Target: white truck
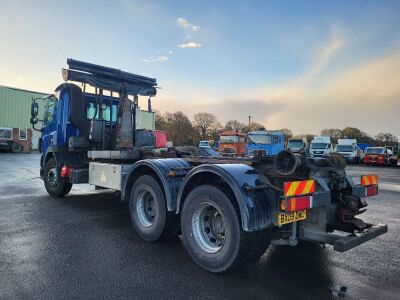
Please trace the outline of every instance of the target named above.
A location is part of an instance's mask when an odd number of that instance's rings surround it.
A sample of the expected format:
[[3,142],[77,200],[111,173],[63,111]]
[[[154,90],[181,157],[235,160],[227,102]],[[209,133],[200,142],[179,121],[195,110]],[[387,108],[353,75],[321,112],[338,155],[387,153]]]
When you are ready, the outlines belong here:
[[315,138],[311,141],[310,148],[310,155],[315,157],[322,156],[326,156],[332,153],[333,149],[331,141],[329,136],[319,136],[317,137],[313,137]]
[[361,162],[363,158],[363,153],[361,149],[357,146],[357,140],[355,139],[338,139],[338,143],[335,148],[334,152],[340,154],[345,158],[348,163],[353,163],[357,164]]

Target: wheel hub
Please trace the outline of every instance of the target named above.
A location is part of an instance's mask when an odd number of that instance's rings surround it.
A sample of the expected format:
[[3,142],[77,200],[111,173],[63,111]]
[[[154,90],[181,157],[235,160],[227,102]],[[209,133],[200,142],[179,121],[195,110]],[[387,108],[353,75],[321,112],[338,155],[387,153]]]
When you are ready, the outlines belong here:
[[223,246],[225,242],[225,223],[224,218],[220,211],[215,206],[210,203],[201,203],[195,210],[192,216],[192,232],[195,239],[198,244],[205,252],[210,253],[215,253],[219,251]]
[[50,185],[53,186],[57,185],[58,179],[57,171],[55,167],[52,168],[48,171],[47,178]]
[[136,210],[139,221],[144,227],[149,227],[153,225],[155,221],[157,213],[157,208],[156,208],[154,196],[148,191],[146,190],[139,193],[137,202],[136,203]]

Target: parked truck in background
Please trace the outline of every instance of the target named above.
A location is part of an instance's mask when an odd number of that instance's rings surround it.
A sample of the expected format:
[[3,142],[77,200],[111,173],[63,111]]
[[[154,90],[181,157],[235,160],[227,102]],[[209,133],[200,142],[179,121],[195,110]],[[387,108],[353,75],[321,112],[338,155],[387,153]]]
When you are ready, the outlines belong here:
[[397,164],[391,159],[393,158],[393,154],[391,150],[390,150],[385,147],[369,147],[365,149],[364,158],[364,163],[367,165],[380,165],[382,166],[393,165]]
[[257,131],[253,131],[249,132],[247,136],[246,149],[246,155],[250,156],[254,155],[254,151],[262,151],[267,155],[275,155],[284,149],[285,142],[283,133],[280,131],[275,131],[259,130]]
[[248,136],[244,133],[239,132],[235,131],[225,131],[220,134],[219,138],[219,142],[218,151],[221,156],[234,157],[238,156],[242,156],[245,154],[246,148],[246,136]]
[[319,137],[314,137],[310,144],[310,155],[316,157],[326,156],[332,153],[333,147],[329,136],[317,136]]
[[346,160],[349,163],[360,164],[363,159],[364,155],[361,149],[358,147],[356,139],[338,139],[338,143],[335,147],[334,152],[337,153],[341,154]]
[[287,149],[295,153],[308,153],[309,151],[309,144],[306,138],[296,137],[288,138]]
[[[157,83],[155,79],[125,72],[115,69],[68,59],[69,68],[62,71],[65,82],[56,88],[55,94],[45,98],[47,104],[42,128],[34,127],[38,122],[38,106],[36,102],[32,102],[31,119],[34,129],[41,131],[43,141],[40,163],[40,175],[50,196],[59,197],[67,195],[74,184],[86,183],[105,188],[120,191],[121,201],[128,203],[132,225],[138,236],[147,241],[154,242],[181,234],[184,245],[192,259],[201,267],[211,272],[220,273],[258,260],[270,245],[296,246],[300,240],[321,244],[332,244],[334,250],[343,252],[385,233],[388,225],[366,223],[356,217],[365,211],[367,205],[365,197],[378,194],[378,179],[376,175],[369,174],[361,176],[360,183],[356,183],[347,175],[339,157],[324,157],[310,158],[304,154],[297,154],[284,150],[274,156],[264,155],[242,158],[218,158],[188,156],[174,149],[157,148],[152,131],[136,130],[135,116],[139,96],[155,97]],[[70,81],[85,85],[89,84],[96,89],[93,95]],[[224,141],[240,141],[241,134],[230,134]],[[95,109],[93,116],[88,118],[87,110],[92,104]]]

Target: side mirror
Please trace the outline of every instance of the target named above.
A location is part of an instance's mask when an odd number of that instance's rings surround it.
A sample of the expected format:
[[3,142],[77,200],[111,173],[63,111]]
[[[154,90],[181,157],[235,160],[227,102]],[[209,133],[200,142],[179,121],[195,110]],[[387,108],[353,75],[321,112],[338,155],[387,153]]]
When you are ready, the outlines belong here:
[[38,123],[38,118],[33,116],[30,118],[30,122],[33,126],[34,125]]
[[[38,103],[34,102],[32,102],[31,107],[31,116],[35,118],[36,118],[36,119],[36,123],[37,123],[37,118],[35,117],[37,117],[39,111],[39,107]],[[35,123],[30,122],[33,124],[35,124]],[[32,118],[31,119],[32,121]]]

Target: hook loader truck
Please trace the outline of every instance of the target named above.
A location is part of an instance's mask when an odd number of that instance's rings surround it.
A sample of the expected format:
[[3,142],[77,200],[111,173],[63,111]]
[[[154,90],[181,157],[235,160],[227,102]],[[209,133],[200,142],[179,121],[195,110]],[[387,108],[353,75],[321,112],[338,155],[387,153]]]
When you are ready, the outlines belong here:
[[64,82],[56,88],[54,94],[45,97],[46,103],[42,128],[36,128],[38,121],[38,104],[34,99],[31,109],[31,122],[34,129],[41,131],[41,144],[40,175],[44,182],[44,187],[51,197],[61,197],[67,195],[73,185],[87,183],[104,188],[120,191],[121,201],[128,203],[129,212],[134,230],[144,241],[155,242],[180,234],[190,257],[201,267],[213,273],[221,273],[258,260],[270,245],[278,245],[294,247],[303,240],[319,244],[330,244],[337,251],[346,251],[383,234],[387,231],[387,224],[368,224],[358,217],[367,207],[366,197],[378,195],[378,177],[370,173],[360,177],[360,182],[355,182],[345,172],[345,163],[341,157],[333,154],[325,157],[312,157],[304,153],[294,153],[284,150],[273,156],[255,151],[252,157],[217,157],[197,156],[171,148],[156,148],[153,131],[137,129],[136,119],[139,97],[148,97],[149,104],[158,91],[156,79],[90,63],[67,59],[68,68],[61,70]]

